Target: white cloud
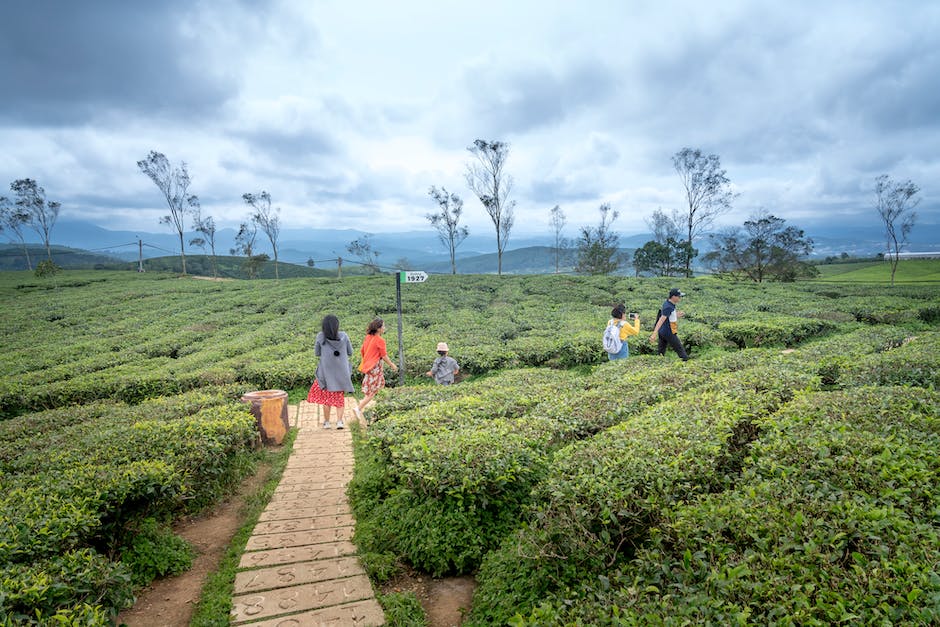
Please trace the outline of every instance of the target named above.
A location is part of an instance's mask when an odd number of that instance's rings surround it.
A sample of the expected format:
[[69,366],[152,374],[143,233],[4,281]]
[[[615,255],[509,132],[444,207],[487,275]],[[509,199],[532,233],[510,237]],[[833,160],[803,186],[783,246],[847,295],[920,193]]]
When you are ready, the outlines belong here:
[[135,165],[150,149],[187,163],[204,210],[221,226],[238,224],[247,214],[240,195],[267,189],[289,225],[354,228],[371,232],[428,229],[429,186],[444,186],[465,198],[465,220],[476,234],[493,230],[488,218],[463,182],[468,147],[476,137],[508,141],[519,232],[547,232],[548,211],[558,203],[568,215],[568,229],[597,222],[597,206],[608,201],[622,214],[617,227],[627,233],[645,231],[643,219],[659,207],[669,211],[683,200],[670,156],[687,145],[718,154],[740,197],[723,222],[741,221],[760,206],[792,222],[850,215],[876,223],[869,188],[878,173],[915,181],[922,187],[921,224],[940,224],[940,99],[933,80],[940,70],[940,4],[916,2],[723,2],[718,5],[677,0],[657,3],[484,2],[398,2],[321,0],[168,2],[151,7],[114,1],[80,7],[40,0],[13,5],[0,31],[0,81],[10,96],[0,102],[0,181],[35,177],[70,217],[79,215],[109,228],[158,229],[154,217],[165,212],[158,192]]

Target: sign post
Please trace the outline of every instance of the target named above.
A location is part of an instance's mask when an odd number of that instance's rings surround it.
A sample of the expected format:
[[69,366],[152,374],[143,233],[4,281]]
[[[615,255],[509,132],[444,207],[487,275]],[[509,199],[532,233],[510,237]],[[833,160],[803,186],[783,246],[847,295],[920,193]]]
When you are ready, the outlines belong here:
[[401,283],[421,283],[427,280],[428,275],[422,271],[401,271],[396,274],[396,293],[397,315],[398,344],[399,364],[399,382],[404,381],[404,376],[405,370],[403,352],[403,329],[402,318],[401,295]]

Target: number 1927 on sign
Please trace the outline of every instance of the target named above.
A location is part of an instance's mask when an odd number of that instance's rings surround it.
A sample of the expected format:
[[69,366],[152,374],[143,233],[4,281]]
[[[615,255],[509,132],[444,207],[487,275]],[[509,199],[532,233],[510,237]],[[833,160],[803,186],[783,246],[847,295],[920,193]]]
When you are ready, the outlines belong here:
[[421,271],[404,271],[400,273],[400,278],[401,282],[408,283],[419,283],[423,282],[427,280],[428,276],[425,272]]

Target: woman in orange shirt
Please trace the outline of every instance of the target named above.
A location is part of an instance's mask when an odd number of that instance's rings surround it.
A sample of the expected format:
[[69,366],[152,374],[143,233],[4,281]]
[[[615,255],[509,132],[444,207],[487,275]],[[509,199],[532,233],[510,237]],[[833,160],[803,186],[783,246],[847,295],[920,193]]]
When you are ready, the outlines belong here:
[[381,318],[375,318],[368,326],[366,336],[361,347],[361,362],[358,369],[364,374],[362,382],[362,390],[364,397],[353,410],[360,421],[363,419],[362,408],[371,402],[376,393],[385,386],[385,380],[382,362],[387,363],[392,370],[397,372],[397,367],[388,356],[386,343],[382,336],[386,330],[384,322]]

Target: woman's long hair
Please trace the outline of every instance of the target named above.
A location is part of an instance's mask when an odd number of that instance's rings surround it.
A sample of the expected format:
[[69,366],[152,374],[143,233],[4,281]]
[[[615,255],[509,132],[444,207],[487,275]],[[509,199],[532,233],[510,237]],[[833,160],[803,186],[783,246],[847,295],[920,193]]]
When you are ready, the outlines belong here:
[[339,321],[336,315],[330,314],[324,317],[322,323],[322,331],[326,339],[333,340],[338,340],[339,326]]
[[384,325],[384,321],[380,318],[377,317],[370,322],[367,328],[367,335],[373,335],[377,334],[378,330]]

